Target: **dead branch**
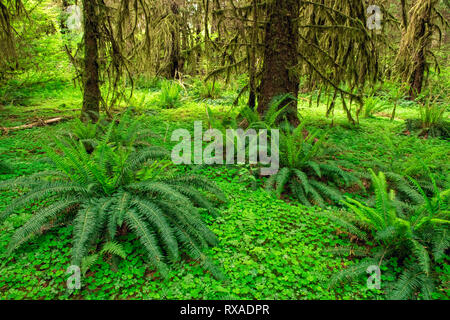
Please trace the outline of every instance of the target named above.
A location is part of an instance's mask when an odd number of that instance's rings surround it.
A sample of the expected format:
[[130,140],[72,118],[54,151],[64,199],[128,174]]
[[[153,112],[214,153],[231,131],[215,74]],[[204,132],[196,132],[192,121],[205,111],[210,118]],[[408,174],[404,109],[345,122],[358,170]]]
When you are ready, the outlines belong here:
[[54,124],[63,121],[73,118],[74,117],[59,117],[50,119],[46,120],[41,119],[37,121],[27,124],[11,127],[0,127],[0,128],[3,133],[4,134],[8,134],[9,131],[13,131],[27,129]]

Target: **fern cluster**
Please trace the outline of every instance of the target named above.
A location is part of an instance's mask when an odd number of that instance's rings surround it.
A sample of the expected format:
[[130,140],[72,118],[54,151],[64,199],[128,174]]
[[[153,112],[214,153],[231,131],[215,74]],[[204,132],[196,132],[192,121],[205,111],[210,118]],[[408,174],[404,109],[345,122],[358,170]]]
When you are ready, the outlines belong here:
[[182,89],[181,85],[174,81],[164,80],[161,85],[160,99],[158,103],[161,108],[176,108],[180,106],[181,104],[181,95]]
[[254,110],[246,106],[241,110],[238,117],[241,121],[241,123],[246,125],[250,128],[257,129],[268,129],[266,130],[274,129],[280,127],[285,130],[293,130],[289,123],[286,119],[286,115],[289,110],[290,104],[288,103],[283,106],[281,105],[287,101],[296,100],[291,94],[285,94],[283,95],[279,95],[274,97],[271,101],[266,112],[262,115],[256,110]]
[[450,215],[448,204],[450,190],[440,192],[435,184],[434,196],[430,199],[416,180],[409,178],[422,198],[420,205],[413,207],[407,216],[398,210],[395,199],[396,195],[392,189],[389,193],[385,175],[381,172],[377,175],[372,171],[372,180],[375,191],[375,205],[371,207],[349,198],[343,201],[350,210],[349,214],[338,215],[334,213],[327,215],[334,223],[361,239],[368,240],[374,240],[378,245],[373,251],[364,253],[365,257],[361,262],[354,266],[336,274],[331,281],[331,286],[344,280],[351,280],[365,273],[369,265],[381,265],[387,263],[390,257],[395,257],[403,261],[404,270],[392,287],[388,292],[391,299],[408,299],[416,296],[420,293],[425,299],[429,299],[435,286],[435,282],[432,272],[432,264],[443,259],[450,243],[449,227],[450,221]]
[[280,121],[284,127],[287,121],[283,121],[283,117],[286,113],[289,105],[281,106],[282,103],[288,98],[293,99],[292,95],[288,94],[275,96],[269,105],[267,112],[262,116],[257,110],[253,110],[249,107],[245,106],[239,110],[236,114],[230,112],[221,118],[209,108],[207,108],[207,118],[209,127],[220,130],[224,135],[227,129],[265,129],[269,130],[278,128]]
[[383,99],[377,96],[372,95],[364,99],[364,105],[363,114],[364,118],[369,118],[374,116],[374,114],[381,112],[387,109],[388,107],[383,101]]
[[419,100],[420,102],[419,113],[419,117],[421,124],[422,130],[423,128],[422,134],[429,134],[432,136],[437,137],[442,136],[448,138],[449,136],[449,123],[445,119],[445,113],[449,111],[448,103],[441,103],[446,100],[441,100],[441,95],[434,96],[430,93],[426,99],[424,94]]
[[7,174],[12,172],[12,169],[10,165],[5,161],[0,160],[0,174]]
[[2,188],[20,187],[29,188],[29,192],[13,201],[0,215],[0,223],[20,208],[30,203],[45,199],[47,204],[39,210],[21,227],[14,233],[9,244],[10,253],[47,225],[52,226],[56,220],[61,219],[73,224],[72,264],[81,266],[89,256],[90,250],[99,242],[109,242],[118,241],[117,231],[125,229],[133,232],[146,250],[150,264],[157,268],[164,276],[168,270],[168,262],[177,261],[184,251],[216,275],[220,274],[209,259],[203,254],[202,250],[216,243],[216,238],[201,218],[199,209],[204,208],[214,215],[217,211],[206,193],[225,201],[223,193],[210,181],[200,176],[178,176],[167,171],[168,161],[162,160],[167,154],[166,150],[155,147],[136,148],[132,147],[136,137],[130,134],[131,140],[126,141],[125,145],[112,141],[115,132],[121,132],[120,125],[112,122],[91,153],[87,152],[82,142],[65,139],[55,139],[55,147],[45,147],[47,154],[58,170],[38,173],[29,177],[24,177],[1,183]]
[[325,153],[324,142],[326,138],[326,133],[320,136],[317,130],[306,133],[303,124],[296,128],[291,132],[287,130],[282,130],[280,137],[280,152],[281,168],[278,172],[266,180],[266,189],[279,197],[285,192],[288,192],[303,204],[310,206],[314,204],[324,207],[328,201],[335,202],[342,200],[342,194],[338,188],[358,184],[363,188],[362,184],[355,174],[338,166],[335,161],[330,160]]
[[[432,148],[424,153],[417,155],[418,151],[411,147],[411,140],[407,139],[398,140],[394,140],[387,135],[382,135],[381,138],[384,143],[385,152],[390,155],[389,157],[390,161],[386,163],[374,159],[366,164],[371,167],[376,171],[380,171],[384,172],[389,188],[396,190],[396,199],[400,200],[399,206],[410,205],[415,205],[419,203],[423,200],[421,196],[417,190],[405,176],[412,176],[419,183],[422,189],[429,195],[433,194],[434,190],[434,182],[441,188],[448,188],[448,179],[445,174],[439,181],[432,182],[430,178],[430,170],[445,173],[448,171],[448,165],[444,162],[438,160],[448,158],[448,152],[447,148],[438,146]],[[405,157],[405,154],[411,154],[411,157]],[[440,162],[436,167],[436,160]]]
[[217,99],[221,97],[223,89],[223,87],[221,83],[217,81],[204,81],[196,79],[194,79],[192,86],[192,90],[189,90],[192,92],[193,96],[197,98],[197,100],[210,99]]
[[[134,108],[128,108],[124,113],[116,117],[110,121],[104,117],[100,117],[97,123],[89,122],[85,123],[76,118],[73,124],[71,132],[67,135],[72,139],[80,141],[85,145],[86,149],[90,152],[97,146],[110,128],[109,139],[110,142],[127,148],[137,148],[150,146],[149,138],[158,136],[145,126],[144,116],[135,116],[135,112]],[[111,122],[115,122],[115,125],[111,125]]]

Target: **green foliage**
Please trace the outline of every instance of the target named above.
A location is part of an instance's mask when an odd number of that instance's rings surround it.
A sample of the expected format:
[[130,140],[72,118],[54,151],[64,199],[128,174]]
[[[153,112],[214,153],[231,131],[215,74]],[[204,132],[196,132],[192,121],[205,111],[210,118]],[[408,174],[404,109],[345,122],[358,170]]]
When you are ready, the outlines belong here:
[[210,107],[206,107],[206,109],[207,123],[210,128],[213,128],[219,130],[224,134],[226,133],[226,129],[238,129],[239,127],[238,121],[236,115],[230,112],[229,112],[224,115],[220,115],[216,112],[213,111]]
[[[231,200],[216,219],[202,213],[210,228],[218,237],[220,244],[207,250],[205,254],[215,260],[221,261],[227,281],[216,280],[210,273],[206,273],[199,264],[188,261],[173,265],[167,278],[159,278],[146,266],[147,258],[144,250],[134,238],[133,234],[117,236],[116,242],[120,243],[127,257],[114,262],[115,255],[105,254],[99,257],[82,278],[82,288],[70,296],[66,293],[65,272],[70,263],[71,239],[72,228],[54,228],[15,252],[13,257],[2,253],[15,229],[29,218],[30,214],[12,215],[0,232],[0,282],[7,286],[0,291],[0,299],[123,299],[130,300],[153,299],[251,299],[261,300],[266,299],[376,299],[383,298],[379,294],[366,290],[363,285],[355,284],[329,289],[325,286],[327,279],[333,274],[333,269],[350,263],[341,258],[333,256],[326,250],[328,246],[346,245],[347,241],[334,236],[334,227],[322,218],[318,219],[311,214],[318,208],[307,208],[295,203],[290,204],[273,198],[261,189],[249,192],[236,175],[237,168],[221,167],[206,167],[198,173],[215,181]],[[99,251],[104,247],[100,244]]]
[[266,182],[266,189],[279,197],[285,192],[289,192],[299,201],[303,204],[309,206],[313,204],[323,207],[327,204],[327,201],[334,202],[340,201],[342,197],[339,187],[348,187],[354,184],[361,184],[358,178],[352,172],[345,170],[338,166],[336,162],[326,157],[324,143],[326,137],[326,133],[319,136],[319,131],[315,130],[310,132],[304,131],[304,125],[299,125],[293,132],[285,131],[281,131],[280,142],[280,160],[281,168],[278,173],[271,176]]
[[168,270],[167,260],[176,261],[180,258],[182,248],[191,257],[197,260],[216,275],[221,274],[201,251],[216,243],[215,237],[200,218],[199,208],[205,208],[215,213],[214,206],[197,188],[213,194],[224,200],[222,193],[212,182],[197,176],[178,176],[162,171],[154,170],[152,175],[146,172],[144,180],[138,180],[138,175],[142,173],[147,163],[155,163],[155,157],[162,157],[161,148],[150,147],[139,149],[131,148],[135,139],[128,140],[125,146],[115,143],[110,140],[117,125],[112,121],[106,133],[91,154],[87,153],[82,142],[55,139],[56,148],[45,147],[47,155],[57,167],[57,171],[47,171],[1,183],[2,188],[20,187],[30,189],[27,193],[13,201],[0,215],[0,223],[27,204],[43,200],[48,204],[39,209],[25,224],[14,233],[8,247],[10,253],[46,226],[52,227],[52,221],[66,219],[73,222],[73,238],[72,263],[79,266],[97,240],[115,241],[118,229],[125,228],[137,236],[146,250],[150,264],[157,268],[165,276]]
[[375,206],[371,207],[348,197],[343,203],[352,211],[350,215],[339,215],[332,213],[332,222],[363,239],[368,240],[372,239],[379,245],[369,253],[369,257],[356,265],[335,275],[329,284],[333,285],[344,280],[351,280],[362,274],[367,266],[373,264],[381,266],[392,257],[404,259],[404,271],[390,290],[390,298],[395,299],[410,299],[420,293],[423,298],[430,299],[435,286],[432,271],[432,263],[440,261],[449,247],[450,239],[449,235],[450,213],[448,207],[450,190],[440,192],[435,185],[434,198],[429,198],[414,178],[409,178],[422,196],[422,203],[416,207],[406,216],[399,212],[395,203],[395,191],[388,192],[386,178],[382,171],[377,175],[372,171],[372,181],[375,192]]
[[132,148],[140,148],[150,146],[149,138],[156,137],[160,137],[145,126],[145,115],[135,116],[135,108],[128,108],[123,113],[116,116],[112,121],[108,121],[105,117],[100,117],[99,121],[95,123],[89,122],[85,123],[76,118],[73,124],[71,132],[67,135],[83,143],[88,151],[92,151],[104,138],[105,134],[109,134],[109,142],[129,149]]
[[110,241],[104,244],[102,249],[97,253],[87,256],[82,259],[81,266],[81,270],[84,276],[92,266],[98,262],[99,258],[105,255],[116,256],[126,260],[127,255],[122,245],[116,242]]
[[226,129],[237,129],[241,128],[248,129],[266,129],[268,130],[278,128],[279,123],[283,120],[282,118],[285,114],[289,105],[281,106],[282,103],[288,98],[292,98],[291,94],[286,94],[275,97],[271,102],[267,111],[264,115],[260,115],[257,110],[253,110],[247,106],[245,106],[236,113],[232,113],[231,110],[224,115],[221,116],[208,107],[207,110],[207,120],[210,127],[222,131],[225,135]]
[[195,79],[192,86],[192,94],[199,99],[217,99],[221,97],[223,91],[223,87],[221,83],[217,81],[203,81]]
[[[241,111],[231,105],[233,100],[245,104],[248,100],[250,68],[254,68],[254,85],[259,86],[262,46],[250,46],[251,51],[241,50],[249,31],[221,42],[222,30],[215,30],[206,41],[202,30],[189,32],[180,54],[184,64],[180,74],[183,78],[221,68],[231,80],[229,93],[222,83],[193,79],[185,100],[180,90],[170,90],[167,80],[152,75],[161,71],[170,57],[167,45],[174,15],[156,7],[149,14],[166,18],[149,29],[155,56],[150,59],[135,52],[126,55],[127,66],[116,71],[133,74],[134,86],[132,101],[125,102],[120,99],[107,109],[110,115],[94,125],[70,120],[50,126],[10,132],[0,136],[0,181],[18,176],[17,187],[0,191],[0,211],[13,204],[21,204],[0,225],[0,300],[24,299],[322,299],[449,298],[448,281],[450,274],[447,225],[432,217],[448,215],[448,192],[437,192],[437,186],[448,190],[448,122],[449,72],[446,46],[435,56],[440,68],[428,62],[421,105],[407,99],[408,89],[401,84],[381,78],[383,86],[372,89],[358,126],[347,126],[345,117],[359,115],[361,105],[349,104],[348,115],[332,106],[347,102],[341,97],[325,102],[334,90],[333,85],[359,95],[360,91],[341,81],[348,70],[356,82],[365,75],[344,61],[355,54],[318,58],[308,53],[301,61],[314,63],[288,71],[317,70],[301,79],[302,97],[311,99],[309,104],[299,100],[299,110],[310,128],[332,128],[316,154],[312,153],[311,164],[290,162],[307,177],[299,180],[283,154],[284,170],[276,180],[287,183],[280,196],[289,201],[275,199],[259,188],[261,180],[257,166],[217,166],[198,169],[198,173],[215,181],[232,200],[217,218],[210,214],[215,208],[206,182],[200,182],[193,188],[187,183],[172,183],[176,172],[191,174],[191,168],[179,167],[175,170],[167,160],[158,160],[165,152],[152,145],[172,146],[167,138],[173,128],[191,128],[190,120],[201,120],[207,102],[212,128],[274,128],[280,125],[291,134],[283,121],[285,109],[275,103],[265,116],[247,108]],[[58,116],[77,119],[82,101],[78,66],[83,53],[77,44],[82,40],[82,33],[60,32],[61,2],[45,0],[22,2],[29,13],[10,15],[14,27],[17,61],[0,70],[0,126],[11,127]],[[366,186],[370,175],[358,174],[372,167],[385,172],[386,188],[397,190],[386,196],[398,219],[395,227],[377,231],[358,221],[353,211],[341,213],[328,219],[315,217],[320,207],[306,207],[290,197],[292,179],[302,184],[301,191],[309,190],[307,202],[318,203],[313,187],[327,205],[331,197],[319,192],[317,182],[352,195],[363,206],[377,210],[377,196],[363,201],[357,187],[345,188],[345,179],[330,177],[338,168],[362,177]],[[191,249],[175,231],[172,238],[163,224],[148,213],[144,216],[135,200],[142,198],[160,208],[166,220],[174,216],[189,221],[183,214],[171,213],[170,208],[185,206],[179,195],[189,199],[198,219],[218,236],[218,245],[200,250],[208,258],[221,263],[229,281],[219,281],[192,259],[171,263],[176,254],[173,237],[183,258]],[[326,282],[336,270],[345,270],[345,278],[360,274],[366,276],[367,265],[378,264],[382,259],[382,287],[391,294],[366,289],[365,283],[343,283],[327,289]],[[341,48],[362,51],[347,36],[352,32],[341,13],[307,3],[302,16],[323,27],[323,18],[342,25],[347,43]],[[69,294],[66,290],[66,269],[72,262],[74,249],[86,254],[82,260],[82,289]],[[301,46],[319,45],[325,51],[339,43],[330,33],[303,27]],[[60,165],[41,161],[43,141],[73,126],[72,140],[62,140],[48,145]],[[165,264],[171,267],[166,278],[161,278],[148,263],[148,252],[162,251]],[[376,118],[371,116],[384,109],[384,105],[393,108],[392,119],[407,119],[407,131],[397,122],[386,121],[384,113]],[[106,218],[115,221],[89,224],[80,233],[81,217],[93,222],[106,202]],[[147,116],[136,118],[121,111],[130,102]],[[118,55],[108,57],[101,53],[100,69],[113,67]],[[28,237],[26,244],[7,254],[8,243]],[[144,228],[139,228],[135,218],[142,219],[157,243],[153,245]],[[128,189],[144,182],[152,183],[153,191]],[[190,16],[180,11],[189,24],[200,19],[201,10]],[[130,81],[118,82],[117,90],[131,93]],[[192,238],[202,245],[201,231],[191,225]],[[301,152],[307,154],[322,137],[318,134]],[[266,6],[257,6],[251,16],[265,17]],[[331,70],[334,78],[325,89],[319,75],[329,76]],[[403,220],[411,224],[412,238],[404,236]],[[331,256],[328,247],[343,249],[344,256]],[[399,16],[398,6],[386,7],[388,15]],[[117,46],[100,46],[101,51],[127,47],[118,41]],[[208,43],[226,50],[212,55]],[[329,173],[318,164],[330,164],[338,167]],[[26,197],[34,191],[46,194],[34,200]],[[104,73],[102,91],[106,94],[109,77]],[[74,248],[74,242],[83,242],[87,238],[89,245]],[[163,135],[164,139],[155,139],[148,128]],[[384,62],[390,59],[387,49],[380,57]],[[14,168],[6,173],[1,166],[6,163]],[[430,103],[426,99],[437,94],[439,99]],[[2,1],[8,8],[18,1]],[[216,4],[211,1],[210,12],[216,12]],[[387,65],[386,75],[395,76]],[[33,230],[40,236],[26,237]],[[276,194],[278,187],[275,180],[272,190]],[[2,54],[14,48],[8,44]],[[322,115],[329,106],[328,119]],[[311,133],[304,130],[304,140]],[[98,237],[87,237],[92,231]],[[360,265],[357,258],[366,257]],[[358,204],[346,200],[360,210]]]
[[183,89],[179,84],[174,81],[164,80],[161,85],[161,89],[159,101],[158,103],[161,108],[178,108],[181,104],[181,93]]
[[141,76],[136,79],[136,81],[135,85],[136,89],[143,89],[160,90],[164,81],[164,79],[160,77],[155,77]]
[[7,174],[12,172],[12,168],[7,162],[3,161],[0,160],[0,174]]
[[438,104],[428,103],[425,105],[421,105],[419,109],[420,118],[422,125],[423,128],[432,129],[430,128],[436,127],[442,124],[443,120],[444,114],[447,111],[445,106],[440,105]]
[[289,103],[283,106],[282,105],[288,98],[290,101],[296,99],[290,94],[283,94],[285,95],[280,95],[273,98],[268,107],[268,109],[264,115],[261,115],[257,110],[253,110],[246,106],[241,110],[240,115],[247,124],[249,128],[258,129],[265,129],[270,130],[278,127],[280,123],[283,123],[281,127],[289,130],[293,128],[288,127],[285,117],[286,113],[290,105]]
[[373,95],[368,97],[364,100],[364,105],[363,114],[364,118],[368,118],[373,116],[375,114],[383,111],[387,109],[387,106],[385,102],[379,97]]
[[416,119],[406,119],[406,127],[408,131],[413,132],[417,131],[419,136],[441,137],[447,140],[450,136],[450,124],[446,115],[449,111],[447,99],[442,94],[443,89],[439,92],[435,93],[428,89],[422,92],[416,100],[417,104],[419,117]]

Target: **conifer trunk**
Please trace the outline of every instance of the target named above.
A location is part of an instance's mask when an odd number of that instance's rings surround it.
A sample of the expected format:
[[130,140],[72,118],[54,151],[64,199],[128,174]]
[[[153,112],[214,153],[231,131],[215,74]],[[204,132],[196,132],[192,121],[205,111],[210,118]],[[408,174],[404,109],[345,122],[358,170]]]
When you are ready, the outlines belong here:
[[84,47],[85,52],[84,61],[83,88],[83,102],[81,120],[85,122],[90,121],[95,122],[98,120],[101,95],[99,84],[98,48],[98,44],[97,40],[98,36],[98,18],[96,12],[96,5],[95,1],[89,0],[83,0],[83,13],[84,17],[83,21],[84,27]]
[[[297,98],[299,87],[299,82],[298,77],[290,70],[298,64],[297,47],[298,49],[298,24],[296,18],[298,17],[299,5],[297,0],[275,0],[268,6],[267,19],[268,19],[265,30],[265,44],[263,66],[263,70],[258,105],[258,109],[261,114],[265,114],[269,107],[271,100],[278,95],[290,93]],[[297,105],[296,101],[291,101],[291,107],[288,116],[289,121],[293,126],[298,126]],[[285,101],[281,106],[286,104],[290,101]]]
[[175,18],[175,29],[171,31],[171,38],[172,42],[171,47],[171,53],[168,70],[168,74],[169,78],[175,79],[176,77],[180,75],[182,63],[181,64],[180,39],[180,35],[181,31],[179,27],[180,20],[180,16],[179,5],[174,1],[172,1],[170,7],[171,5],[171,11]]

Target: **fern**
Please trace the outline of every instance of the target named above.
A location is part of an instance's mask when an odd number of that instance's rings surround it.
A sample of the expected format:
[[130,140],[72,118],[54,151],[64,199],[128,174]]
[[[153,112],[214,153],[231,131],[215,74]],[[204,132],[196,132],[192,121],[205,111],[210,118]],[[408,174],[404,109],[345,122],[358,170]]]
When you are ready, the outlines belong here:
[[97,253],[87,256],[82,259],[81,266],[81,270],[83,275],[85,275],[87,271],[91,269],[98,261],[101,256],[109,255],[112,256],[117,256],[123,259],[125,259],[127,255],[121,244],[117,242],[106,242],[103,246],[101,250]]
[[274,193],[277,197],[281,197],[283,193],[291,194],[303,204],[308,206],[312,204],[318,205],[322,207],[329,203],[338,203],[343,198],[339,188],[358,184],[363,188],[362,184],[355,174],[348,170],[344,170],[337,165],[335,161],[332,161],[324,157],[325,149],[323,144],[326,138],[326,134],[321,135],[316,131],[305,134],[304,127],[305,126],[301,125],[291,132],[282,131],[280,143],[281,161],[282,168],[274,175],[266,180],[265,187],[267,191]]
[[180,106],[181,102],[181,94],[182,88],[179,84],[174,81],[173,81],[166,80],[162,82],[161,89],[159,104],[160,107],[165,108],[176,108]]
[[[114,137],[114,133],[121,132],[135,142],[136,127],[130,127],[131,133],[126,133],[125,128],[119,129],[120,124],[112,122],[91,153],[87,151],[81,141],[66,139],[55,139],[53,144],[59,148],[58,153],[54,148],[46,147],[47,155],[58,170],[45,172],[0,183],[0,188],[22,187],[29,190],[24,195],[14,200],[0,215],[0,221],[4,221],[9,216],[28,204],[43,200],[50,204],[39,210],[21,227],[14,234],[9,245],[10,252],[15,249],[46,226],[52,227],[52,221],[64,216],[73,227],[72,261],[74,265],[84,265],[85,270],[96,261],[90,252],[99,241],[107,243],[98,254],[102,255],[108,253],[123,257],[116,235],[119,228],[134,232],[147,253],[149,263],[165,275],[169,269],[168,263],[180,260],[183,252],[195,259],[199,259],[203,265],[216,275],[221,274],[201,251],[217,242],[215,237],[200,217],[199,209],[205,209],[214,215],[218,213],[214,204],[215,199],[226,201],[225,196],[214,183],[205,178],[196,176],[177,176],[169,173],[170,167],[151,156],[164,156],[165,152],[156,152],[151,147],[137,148]],[[152,168],[150,173],[143,168]]]
[[[107,141],[127,148],[142,148],[151,146],[149,138],[160,137],[150,130],[144,127],[144,116],[135,116],[135,110],[132,108],[127,108],[124,113],[120,114],[110,121],[103,117],[99,119],[99,121],[95,123],[90,122],[86,123],[82,122],[77,118],[72,126],[72,132],[68,136],[73,140],[81,142],[85,149],[90,153],[99,145]],[[164,152],[160,148],[159,151]]]
[[11,166],[5,161],[0,160],[0,174],[8,174],[12,172],[13,171]]
[[[431,297],[435,282],[432,265],[444,257],[444,253],[449,247],[448,227],[450,223],[448,211],[448,191],[440,192],[435,185],[433,198],[429,198],[415,179],[409,178],[421,196],[420,204],[412,208],[412,212],[405,217],[395,204],[398,200],[392,190],[388,193],[388,187],[385,175],[381,172],[377,175],[371,170],[372,181],[375,191],[375,201],[373,208],[353,199],[347,198],[343,202],[351,212],[350,216],[346,215],[339,216],[335,213],[330,213],[329,218],[341,227],[361,238],[361,234],[368,232],[379,246],[370,257],[378,265],[385,263],[389,257],[407,257],[404,271],[397,280],[390,292],[390,297],[394,299],[407,299],[415,297],[419,294],[426,299]],[[346,270],[333,278],[332,285],[344,279],[351,280],[353,275],[357,277],[358,273],[351,270]],[[431,175],[431,181],[435,181]]]

